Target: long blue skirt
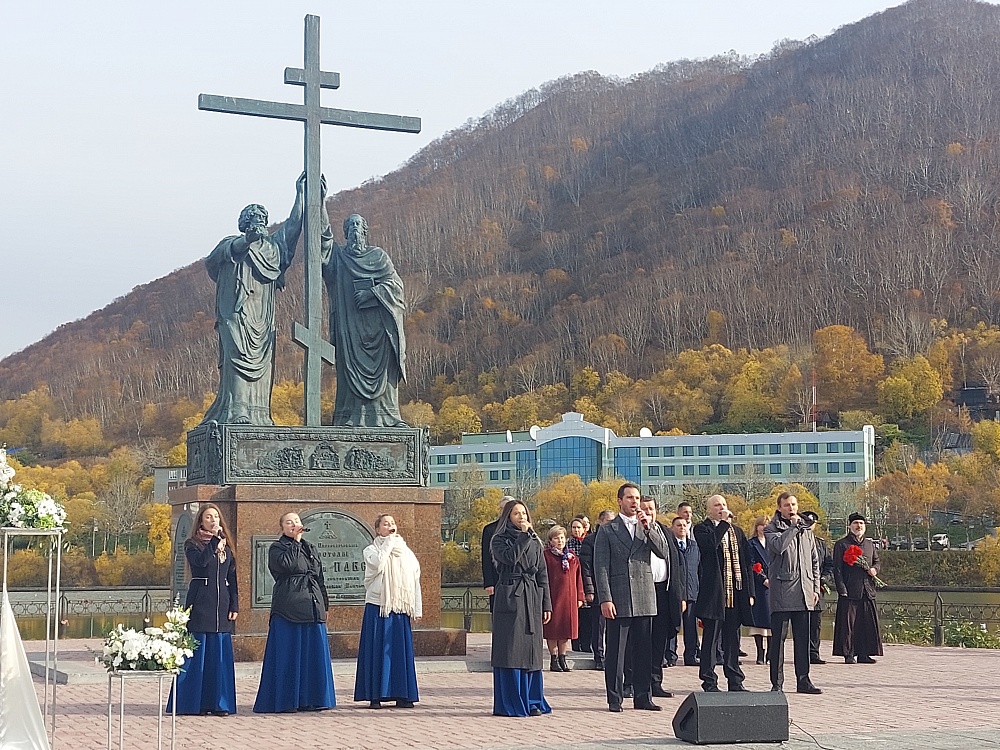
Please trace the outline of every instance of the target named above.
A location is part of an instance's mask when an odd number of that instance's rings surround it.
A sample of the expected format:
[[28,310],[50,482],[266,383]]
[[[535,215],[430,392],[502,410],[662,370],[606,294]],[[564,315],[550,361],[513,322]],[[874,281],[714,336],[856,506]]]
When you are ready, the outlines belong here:
[[501,716],[526,717],[532,708],[537,708],[544,714],[551,713],[551,708],[544,698],[542,673],[540,669],[531,671],[519,669],[494,667],[493,671],[494,679],[494,705],[493,714]]
[[[177,713],[196,715],[211,712],[221,712],[236,713],[235,669],[231,633],[190,633],[200,643],[192,658],[186,660],[176,681],[177,697]],[[166,711],[171,712],[174,696],[171,692]]]
[[416,679],[411,623],[409,615],[394,613],[382,618],[379,605],[368,603],[365,608],[361,630],[354,697],[354,701],[419,700]]
[[277,615],[271,615],[259,687],[253,711],[257,713],[274,713],[331,708],[336,705],[331,660],[325,623],[293,623]]

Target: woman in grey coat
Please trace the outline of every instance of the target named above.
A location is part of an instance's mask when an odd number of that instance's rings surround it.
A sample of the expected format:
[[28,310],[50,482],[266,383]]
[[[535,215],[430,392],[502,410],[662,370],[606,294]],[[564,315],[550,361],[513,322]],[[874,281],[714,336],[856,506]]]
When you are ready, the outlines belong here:
[[542,544],[532,527],[529,512],[524,504],[512,499],[503,506],[489,550],[498,571],[494,593],[492,659],[494,677],[494,714],[506,716],[536,716],[552,712],[544,697],[542,677],[543,657],[542,625],[551,617],[551,602]]

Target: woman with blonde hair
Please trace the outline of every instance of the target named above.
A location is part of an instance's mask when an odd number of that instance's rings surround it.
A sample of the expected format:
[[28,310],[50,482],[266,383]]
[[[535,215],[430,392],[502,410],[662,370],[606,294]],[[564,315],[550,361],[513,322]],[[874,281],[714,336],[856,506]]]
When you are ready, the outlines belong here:
[[579,557],[568,549],[565,527],[555,525],[547,534],[548,544],[545,551],[545,558],[552,609],[551,619],[543,627],[543,633],[550,655],[550,672],[570,672],[567,656],[571,640],[578,638],[578,611],[583,605],[585,597]]
[[376,535],[371,545],[364,549],[366,599],[357,662],[354,701],[369,701],[369,708],[380,709],[383,701],[394,700],[397,708],[412,708],[418,700],[411,621],[422,617],[422,603],[419,562],[398,532],[394,517],[383,513],[375,521]]
[[282,534],[269,548],[268,568],[275,581],[272,593],[271,612],[259,687],[254,707],[254,713],[278,713],[327,709],[336,706],[331,660],[326,625],[329,602],[321,559],[317,548],[302,537],[305,530],[297,513],[289,512],[280,518]]

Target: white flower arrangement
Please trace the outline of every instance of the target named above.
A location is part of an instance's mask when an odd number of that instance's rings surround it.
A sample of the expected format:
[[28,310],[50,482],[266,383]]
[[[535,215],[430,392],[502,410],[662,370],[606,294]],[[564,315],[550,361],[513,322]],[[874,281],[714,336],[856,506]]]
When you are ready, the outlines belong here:
[[5,449],[0,447],[0,526],[29,529],[50,529],[61,528],[65,526],[66,513],[63,506],[46,493],[35,489],[26,489],[12,481],[15,474],[14,469],[9,466]]
[[190,608],[182,609],[176,607],[166,612],[167,621],[162,628],[149,627],[140,632],[133,628],[125,629],[120,623],[107,635],[101,660],[109,672],[126,671],[180,671],[186,659],[191,658],[199,644],[187,630],[187,623],[190,618]]

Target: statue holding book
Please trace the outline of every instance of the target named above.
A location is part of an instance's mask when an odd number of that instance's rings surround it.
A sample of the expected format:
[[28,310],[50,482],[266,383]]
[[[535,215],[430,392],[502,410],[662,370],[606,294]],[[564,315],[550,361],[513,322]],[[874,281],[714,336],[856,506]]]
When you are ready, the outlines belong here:
[[329,325],[330,339],[336,350],[336,394],[333,424],[358,427],[406,427],[399,413],[398,389],[400,381],[405,380],[405,352],[403,283],[384,249],[367,244],[368,225],[363,217],[353,213],[343,224],[346,244],[340,245],[332,240],[332,233],[327,227],[323,243],[323,274],[328,293],[330,316]]

